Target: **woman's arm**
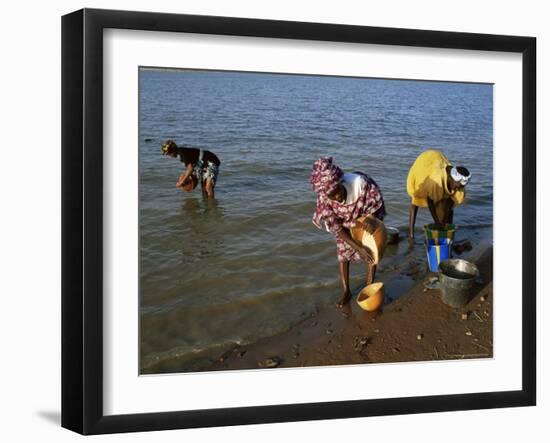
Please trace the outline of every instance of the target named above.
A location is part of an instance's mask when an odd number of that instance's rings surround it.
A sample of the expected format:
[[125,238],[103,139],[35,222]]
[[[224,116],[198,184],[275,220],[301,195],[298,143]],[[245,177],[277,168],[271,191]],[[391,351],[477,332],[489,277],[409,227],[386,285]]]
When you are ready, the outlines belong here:
[[336,234],[343,240],[347,243],[364,259],[370,264],[374,263],[374,259],[372,251],[368,248],[361,245],[354,240],[347,229],[343,229]]
[[182,187],[190,176],[191,176],[193,170],[193,166],[190,162],[186,167],[185,171],[180,175],[178,180],[176,184],[176,187]]
[[448,198],[446,202],[445,203],[444,218],[443,220],[444,224],[451,223],[453,223],[453,216],[454,202],[452,198]]
[[409,244],[411,247],[414,241],[414,230],[417,214],[418,208],[419,207],[411,203],[409,210]]
[[435,202],[429,197],[427,197],[428,205],[430,212],[434,221],[436,225],[443,225],[443,224],[439,219],[437,215],[436,207],[435,206]]

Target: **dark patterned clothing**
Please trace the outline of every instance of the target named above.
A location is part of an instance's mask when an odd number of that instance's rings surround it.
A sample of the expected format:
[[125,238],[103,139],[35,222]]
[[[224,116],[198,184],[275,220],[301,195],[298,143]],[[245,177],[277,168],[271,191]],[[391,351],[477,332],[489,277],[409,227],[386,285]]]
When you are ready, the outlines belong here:
[[386,214],[384,202],[380,189],[374,180],[365,174],[358,172],[344,174],[340,182],[346,187],[347,196],[346,201],[341,203],[330,199],[324,194],[318,194],[317,207],[312,220],[315,225],[321,229],[323,225],[327,231],[335,234],[338,260],[342,262],[347,261],[359,261],[363,258],[346,242],[338,237],[338,233],[343,229],[350,229],[354,227],[357,219],[363,216],[373,215],[382,220]]

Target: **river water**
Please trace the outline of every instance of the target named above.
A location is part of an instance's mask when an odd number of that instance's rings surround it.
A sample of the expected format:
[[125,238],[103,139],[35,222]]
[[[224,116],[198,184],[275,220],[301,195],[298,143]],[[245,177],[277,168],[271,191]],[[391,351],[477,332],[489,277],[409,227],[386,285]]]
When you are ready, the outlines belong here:
[[[466,203],[455,211],[455,221],[460,227],[460,236],[477,241],[492,241],[493,93],[491,85],[457,83],[225,72],[141,69],[139,82],[140,246],[140,372],[188,371],[233,346],[250,342],[282,331],[340,297],[334,238],[310,223],[316,200],[308,181],[313,161],[328,154],[346,171],[359,170],[372,176],[381,187],[388,214],[385,224],[400,228],[404,237],[406,231],[409,201],[405,188],[407,173],[416,156],[426,149],[441,149],[454,164],[469,167],[473,177],[468,187]],[[174,185],[184,166],[178,160],[160,156],[160,144],[170,137],[177,142],[214,151],[222,162],[214,200],[202,197],[200,189],[185,194]],[[380,266],[378,277],[382,281],[396,275],[422,275],[426,266],[420,231],[413,252],[407,252],[406,241],[388,250]],[[364,272],[363,265],[352,265],[352,288],[360,289]],[[428,210],[420,210],[416,228],[429,221]],[[387,302],[402,295],[407,286],[397,285]]]

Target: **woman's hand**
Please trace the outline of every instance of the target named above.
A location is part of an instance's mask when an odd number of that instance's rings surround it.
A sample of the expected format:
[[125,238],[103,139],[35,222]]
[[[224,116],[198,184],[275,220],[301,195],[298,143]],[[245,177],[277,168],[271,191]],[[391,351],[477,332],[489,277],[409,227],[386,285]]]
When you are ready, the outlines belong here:
[[348,244],[359,254],[361,258],[365,260],[370,264],[374,264],[374,255],[370,249],[355,241],[351,236],[348,229],[343,229],[336,234]]
[[183,187],[189,179],[191,177],[193,170],[193,166],[190,162],[186,167],[186,168],[180,175],[178,180],[176,184],[176,187]]
[[185,172],[180,175],[178,180],[176,184],[176,187],[182,187],[185,185],[189,178],[189,177]]
[[357,248],[357,252],[361,257],[363,259],[367,261],[370,265],[374,264],[374,255],[370,249],[366,247],[362,246]]

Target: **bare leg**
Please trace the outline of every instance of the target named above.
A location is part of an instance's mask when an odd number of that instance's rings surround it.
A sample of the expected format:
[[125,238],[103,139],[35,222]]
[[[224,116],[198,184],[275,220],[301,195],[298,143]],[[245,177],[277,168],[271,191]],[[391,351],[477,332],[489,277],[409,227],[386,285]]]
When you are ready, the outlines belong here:
[[207,178],[205,182],[204,188],[206,193],[210,198],[214,198],[214,186],[211,179],[209,178]]
[[366,284],[367,286],[373,283],[375,277],[376,271],[376,265],[371,265],[367,263],[366,278]]
[[411,247],[414,241],[414,228],[417,214],[418,210],[418,206],[411,204],[409,210],[409,244]]
[[341,299],[336,305],[339,309],[348,304],[351,297],[351,292],[349,286],[349,261],[344,262],[339,262],[339,270],[341,281],[343,288],[343,294]]

